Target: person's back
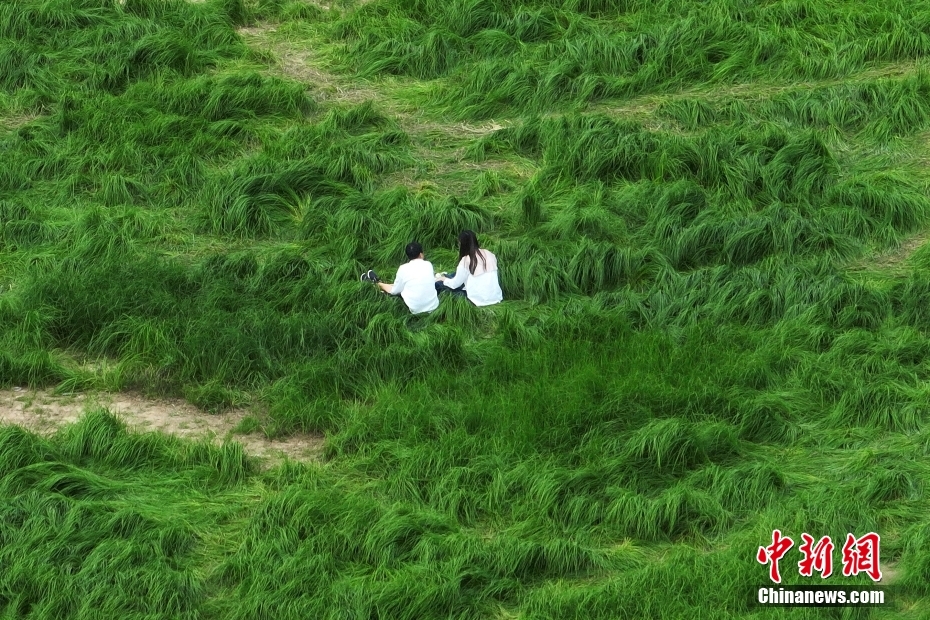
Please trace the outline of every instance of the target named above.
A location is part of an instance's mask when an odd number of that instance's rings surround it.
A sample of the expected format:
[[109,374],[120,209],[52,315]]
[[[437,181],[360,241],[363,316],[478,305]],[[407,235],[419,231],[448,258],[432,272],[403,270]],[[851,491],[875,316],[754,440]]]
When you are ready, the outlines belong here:
[[437,274],[442,286],[452,290],[462,288],[470,301],[477,306],[486,306],[498,303],[504,300],[498,277],[497,258],[493,253],[480,247],[477,237],[473,231],[467,230],[459,234],[460,252],[460,261],[453,277],[449,278],[442,274]]
[[487,249],[479,249],[474,273],[471,272],[470,257],[466,256],[461,259],[459,269],[466,271],[465,289],[468,299],[477,306],[485,306],[499,303],[504,297],[499,283],[496,256]]
[[439,307],[439,300],[435,290],[433,266],[430,262],[420,258],[414,258],[399,267],[392,287],[389,293],[393,295],[400,295],[413,314],[432,311]]

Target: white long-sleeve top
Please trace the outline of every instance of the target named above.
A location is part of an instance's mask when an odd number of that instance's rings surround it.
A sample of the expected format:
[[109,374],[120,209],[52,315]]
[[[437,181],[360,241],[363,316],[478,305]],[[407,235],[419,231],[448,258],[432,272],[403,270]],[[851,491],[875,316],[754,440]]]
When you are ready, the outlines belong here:
[[433,311],[440,305],[436,291],[433,265],[429,262],[418,258],[409,261],[399,267],[390,294],[395,295],[400,295],[410,310],[414,314]]
[[[496,255],[485,249],[480,249],[474,274],[470,270],[470,256],[463,256],[459,263],[454,277],[443,282],[445,286],[453,289],[463,285],[469,300],[477,306],[485,306],[502,302],[503,294],[499,282]],[[483,255],[484,261],[480,260]]]

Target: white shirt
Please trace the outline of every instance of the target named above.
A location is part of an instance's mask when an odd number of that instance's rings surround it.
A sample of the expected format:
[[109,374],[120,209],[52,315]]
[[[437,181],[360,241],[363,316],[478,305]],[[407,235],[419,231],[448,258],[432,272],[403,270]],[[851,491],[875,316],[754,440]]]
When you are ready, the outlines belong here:
[[[480,249],[474,275],[470,271],[470,256],[463,256],[459,263],[454,277],[444,281],[446,287],[454,289],[464,284],[468,299],[477,306],[486,306],[501,302],[503,298],[502,290],[499,284],[496,256],[486,249]],[[484,261],[480,260],[483,255]]]
[[439,307],[439,301],[435,287],[435,281],[432,263],[418,258],[399,266],[390,295],[400,295],[413,314],[432,311]]

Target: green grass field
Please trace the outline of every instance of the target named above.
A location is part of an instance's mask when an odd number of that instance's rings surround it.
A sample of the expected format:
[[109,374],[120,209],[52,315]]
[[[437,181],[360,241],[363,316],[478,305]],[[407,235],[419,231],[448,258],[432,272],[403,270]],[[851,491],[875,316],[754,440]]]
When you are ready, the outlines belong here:
[[[246,405],[256,412],[247,425],[274,437],[310,431],[326,435],[323,459],[264,466],[235,442],[216,445],[129,430],[110,412],[96,408],[50,437],[0,425],[0,619],[305,619],[930,618],[930,244],[930,2],[846,0],[338,0],[17,0],[0,4],[0,386],[52,387],[60,392],[129,391],[188,399],[205,413]],[[454,269],[457,233],[468,227],[498,256],[505,303],[483,309],[447,296],[432,315],[416,317],[357,278],[371,266],[389,280],[415,237],[437,268]],[[891,605],[880,608],[766,609],[749,604],[756,588],[772,584],[755,554],[778,528],[797,542],[780,564],[786,584],[874,585],[867,576],[842,577],[839,548],[848,533],[878,532]],[[797,574],[801,532],[835,541],[833,577]]]

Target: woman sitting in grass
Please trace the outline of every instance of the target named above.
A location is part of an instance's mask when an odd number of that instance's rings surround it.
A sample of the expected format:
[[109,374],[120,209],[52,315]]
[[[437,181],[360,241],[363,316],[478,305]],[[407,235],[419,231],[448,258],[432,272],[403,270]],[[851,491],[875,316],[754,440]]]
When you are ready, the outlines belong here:
[[496,256],[486,249],[481,249],[475,232],[466,229],[458,237],[460,248],[460,259],[455,274],[436,273],[437,290],[448,289],[455,291],[463,290],[471,302],[477,306],[485,306],[499,303],[504,298],[499,282]]

